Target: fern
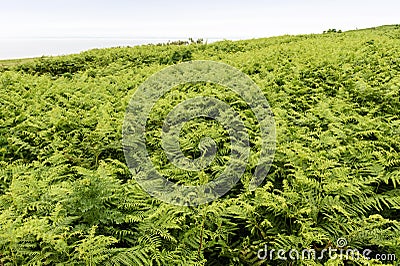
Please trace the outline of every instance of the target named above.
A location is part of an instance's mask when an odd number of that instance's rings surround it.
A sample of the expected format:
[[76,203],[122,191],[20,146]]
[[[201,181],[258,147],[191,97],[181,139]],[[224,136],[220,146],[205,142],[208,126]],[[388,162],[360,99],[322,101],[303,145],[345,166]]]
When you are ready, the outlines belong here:
[[[193,43],[186,45],[172,44],[91,50],[75,55],[39,59],[6,68],[0,67],[0,265],[351,265],[383,265],[376,260],[342,258],[304,261],[260,260],[256,253],[266,245],[277,250],[337,248],[337,238],[345,238],[348,243],[345,248],[370,249],[377,253],[394,254],[399,258],[400,229],[399,166],[400,139],[399,40],[397,27],[387,27],[334,34],[288,36],[232,42],[225,41],[209,44]],[[126,165],[122,143],[122,125],[129,100],[139,85],[154,73],[168,65],[193,59],[223,61],[244,71],[258,84],[271,105],[276,123],[277,143],[274,160],[266,180],[253,192],[247,190],[260,159],[261,129],[254,113],[240,96],[224,87],[206,82],[195,84],[183,84],[174,88],[154,105],[146,125],[146,146],[150,159],[160,174],[174,182],[187,185],[196,185],[216,179],[232,161],[231,152],[245,152],[231,145],[230,133],[220,122],[205,118],[192,119],[182,126],[178,140],[180,150],[188,160],[204,158],[208,151],[215,150],[215,156],[202,171],[189,171],[173,164],[162,149],[162,134],[167,115],[180,103],[198,96],[213,97],[230,105],[245,126],[251,149],[245,173],[233,189],[214,202],[198,207],[172,206],[151,197],[136,183],[135,178],[145,174],[142,168],[130,169]],[[216,106],[208,106],[203,109],[209,115],[217,114]],[[215,143],[203,141],[204,137],[211,137]],[[132,151],[139,143],[132,138]]]

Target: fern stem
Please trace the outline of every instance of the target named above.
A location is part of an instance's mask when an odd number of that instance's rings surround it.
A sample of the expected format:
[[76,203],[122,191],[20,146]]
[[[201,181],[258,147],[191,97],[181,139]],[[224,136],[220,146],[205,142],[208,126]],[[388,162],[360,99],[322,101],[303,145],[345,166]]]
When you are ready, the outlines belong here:
[[205,216],[203,212],[202,219],[201,228],[200,235],[199,246],[198,251],[198,255],[199,259],[201,259],[200,257],[201,249],[202,251],[203,242],[204,226],[206,217]]

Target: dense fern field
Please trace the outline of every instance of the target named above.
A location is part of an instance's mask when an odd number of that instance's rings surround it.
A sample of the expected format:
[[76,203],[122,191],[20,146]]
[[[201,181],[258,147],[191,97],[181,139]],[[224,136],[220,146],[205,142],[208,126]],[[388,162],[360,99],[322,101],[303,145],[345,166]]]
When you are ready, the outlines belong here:
[[[330,31],[323,34],[278,37],[240,41],[223,41],[210,44],[202,43],[155,45],[90,50],[76,55],[40,58],[0,68],[0,265],[382,265],[396,265],[400,256],[400,26],[385,26],[371,29],[343,32]],[[254,191],[248,191],[249,180],[259,154],[259,125],[246,104],[236,94],[211,84],[177,87],[158,101],[148,121],[147,142],[150,157],[161,173],[172,180],[195,185],[215,178],[229,162],[230,143],[224,128],[212,121],[199,119],[188,122],[182,129],[180,143],[185,156],[195,158],[202,154],[198,142],[205,135],[213,138],[218,147],[217,156],[206,171],[195,172],[174,168],[163,154],[160,141],[162,122],[170,110],[181,101],[201,95],[216,97],[236,109],[250,133],[251,157],[245,173],[233,189],[216,201],[198,206],[176,206],[154,199],[140,187],[126,164],[122,143],[122,126],[127,106],[136,89],[150,76],[168,66],[191,60],[211,60],[228,64],[248,75],[262,90],[271,107],[276,125],[276,148],[274,161],[264,182]],[[336,256],[303,260],[277,257],[260,258],[260,251],[267,246],[269,250],[335,250]],[[343,257],[339,252],[370,250],[369,256]],[[377,255],[391,255],[391,259],[379,260]]]

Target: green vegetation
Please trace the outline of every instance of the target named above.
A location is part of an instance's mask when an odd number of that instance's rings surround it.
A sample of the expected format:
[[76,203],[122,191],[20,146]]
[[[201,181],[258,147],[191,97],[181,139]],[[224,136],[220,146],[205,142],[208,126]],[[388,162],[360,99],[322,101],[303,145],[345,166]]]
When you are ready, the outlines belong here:
[[25,58],[21,59],[16,59],[0,60],[0,69],[4,69],[10,67],[25,63],[32,62],[36,60],[35,58]]
[[[129,48],[95,49],[75,55],[35,59],[26,62],[1,64],[0,85],[0,265],[379,265],[380,261],[368,261],[364,258],[349,260],[342,258],[303,261],[259,260],[256,253],[267,244],[269,249],[292,250],[338,248],[336,240],[344,237],[348,243],[345,248],[373,250],[373,254],[393,254],[400,257],[400,26],[386,26],[366,30],[316,35],[287,36],[243,41],[225,41],[209,44],[194,41],[184,45],[151,45]],[[127,104],[138,86],[152,74],[172,64],[198,59],[224,62],[241,70],[252,78],[263,91],[275,115],[277,135],[277,150],[270,172],[262,185],[251,193],[246,188],[259,154],[257,136],[259,129],[253,115],[237,96],[211,84],[178,87],[161,100],[149,119],[149,155],[161,172],[175,181],[195,184],[214,178],[229,160],[229,138],[218,123],[200,119],[188,123],[182,130],[181,145],[185,156],[195,158],[200,155],[197,141],[204,135],[213,136],[219,149],[217,157],[208,170],[195,174],[172,168],[161,150],[159,136],[164,116],[178,103],[191,96],[213,95],[234,107],[244,120],[251,136],[252,157],[245,175],[235,188],[222,198],[210,204],[197,207],[179,207],[160,202],[142,191],[127,168],[122,148],[122,125]]]

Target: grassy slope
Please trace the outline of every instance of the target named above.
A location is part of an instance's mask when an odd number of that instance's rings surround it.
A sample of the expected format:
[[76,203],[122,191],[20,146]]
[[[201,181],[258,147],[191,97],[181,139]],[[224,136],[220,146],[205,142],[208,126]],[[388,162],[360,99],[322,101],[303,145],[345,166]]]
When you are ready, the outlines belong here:
[[[0,260],[4,263],[26,264],[40,261],[45,264],[106,263],[146,264],[156,261],[168,265],[183,261],[184,265],[193,263],[254,265],[259,262],[256,256],[257,250],[267,244],[275,249],[336,247],[336,238],[345,237],[352,248],[373,250],[378,253],[394,253],[399,257],[400,221],[400,159],[399,119],[400,99],[400,29],[397,25],[335,34],[288,36],[232,42],[226,41],[205,45],[173,46],[147,46],[93,50],[81,54],[24,61],[7,61],[0,75],[0,163],[1,167],[0,194]],[[278,139],[275,161],[265,182],[253,194],[245,191],[247,175],[237,187],[221,200],[200,208],[174,207],[151,199],[136,186],[126,168],[121,145],[121,127],[127,103],[137,87],[152,74],[171,64],[196,59],[222,61],[240,69],[254,80],[264,92],[275,115]],[[183,89],[177,93],[184,95],[194,93]],[[164,170],[169,171],[168,164],[163,164]]]
[[[6,59],[0,60],[0,67],[9,67],[18,65],[31,62],[38,58],[21,58],[17,59]],[[381,26],[363,29],[352,30],[346,31],[348,32],[346,33],[355,32],[359,33],[363,31],[367,31],[368,32],[377,30],[382,31],[389,31],[397,28],[399,26],[397,25],[383,25],[385,26]],[[41,58],[49,58],[49,56],[45,56]],[[277,37],[280,38],[282,37]]]
[[34,61],[36,59],[34,58],[22,58],[20,59],[14,59],[0,60],[0,67],[4,68],[5,67],[9,67],[18,65]]

